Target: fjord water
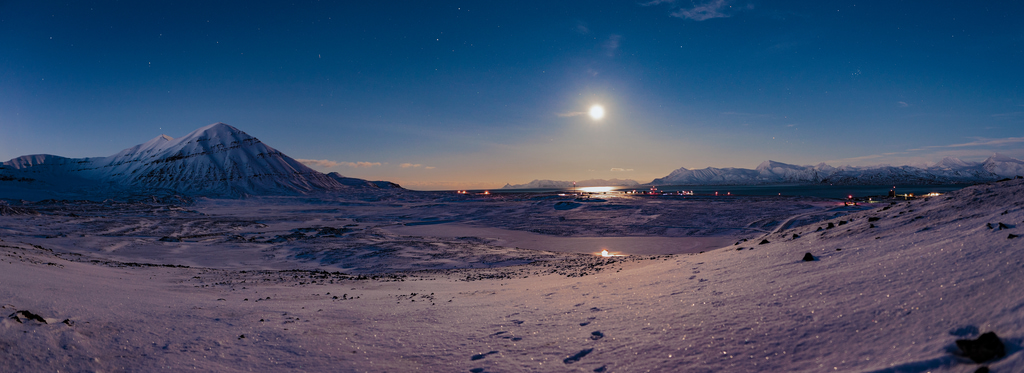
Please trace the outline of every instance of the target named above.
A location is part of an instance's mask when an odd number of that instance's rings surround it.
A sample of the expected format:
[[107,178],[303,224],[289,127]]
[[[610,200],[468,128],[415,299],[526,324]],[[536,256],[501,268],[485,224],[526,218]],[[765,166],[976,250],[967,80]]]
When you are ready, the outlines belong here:
[[[890,190],[895,190],[897,195],[911,194],[917,196],[933,192],[940,193],[945,193],[961,189],[970,185],[964,184],[952,185],[805,185],[753,185],[709,186],[679,185],[657,186],[658,191],[665,192],[693,191],[695,195],[714,196],[717,192],[719,196],[765,196],[774,195],[845,199],[851,196],[855,198],[862,197],[887,196]],[[518,193],[571,192],[573,189],[505,189],[491,191],[491,193]],[[615,192],[642,191],[649,191],[651,186],[639,186],[637,187],[615,187],[611,190]]]

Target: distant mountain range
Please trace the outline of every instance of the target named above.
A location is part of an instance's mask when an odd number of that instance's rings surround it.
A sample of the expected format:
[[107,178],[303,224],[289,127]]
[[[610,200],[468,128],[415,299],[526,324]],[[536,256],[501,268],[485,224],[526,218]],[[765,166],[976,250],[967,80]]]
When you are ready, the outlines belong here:
[[[536,180],[534,180],[528,183],[515,185],[507,184],[501,189],[561,189],[573,187],[573,181]],[[611,186],[618,186],[627,187],[641,185],[636,181],[628,179],[623,180],[619,179],[612,179],[608,180],[598,179],[592,179],[576,182],[576,187]]]
[[69,158],[53,155],[29,155],[16,158],[0,164],[0,198],[10,198],[2,194],[15,189],[44,190],[84,194],[101,194],[105,191],[130,191],[134,193],[171,193],[208,196],[291,195],[330,191],[343,191],[355,188],[399,188],[397,184],[344,177],[337,173],[323,174],[304,165],[240,130],[224,123],[216,123],[198,129],[178,139],[163,135],[107,157]]
[[[731,168],[678,169],[666,176],[644,184],[628,179],[624,180],[616,179],[606,180],[596,179],[577,182],[577,186],[695,185],[758,185],[781,184],[898,185],[975,184],[1024,175],[1024,162],[1001,154],[996,154],[981,162],[969,162],[954,158],[946,158],[929,167],[899,166],[884,165],[860,167],[849,166],[835,167],[823,163],[813,166],[800,166],[768,160],[762,163],[755,169]],[[526,184],[506,185],[502,189],[563,189],[572,187],[572,181],[534,180]]]
[[815,166],[800,166],[772,161],[763,162],[755,169],[731,168],[677,169],[665,177],[654,180],[647,185],[752,185],[775,184],[825,184],[848,185],[876,185],[895,184],[914,185],[937,184],[965,184],[985,182],[1024,175],[1024,162],[1000,154],[996,154],[981,162],[968,162],[953,158],[946,158],[932,166],[924,168],[909,166],[891,166],[885,165],[861,167],[846,166],[835,167],[822,163]]

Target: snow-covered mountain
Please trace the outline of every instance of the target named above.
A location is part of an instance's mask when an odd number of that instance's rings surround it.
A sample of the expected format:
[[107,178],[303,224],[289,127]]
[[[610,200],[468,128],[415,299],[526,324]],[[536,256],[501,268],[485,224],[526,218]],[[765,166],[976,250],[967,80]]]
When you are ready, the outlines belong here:
[[954,158],[946,158],[929,167],[899,166],[884,165],[861,167],[848,166],[834,167],[823,163],[813,166],[799,166],[769,160],[762,163],[755,169],[732,168],[678,169],[664,177],[653,180],[649,185],[747,185],[770,184],[833,184],[856,185],[901,184],[951,184],[984,182],[1024,175],[1024,162],[1000,154],[996,154],[982,162],[968,162]]
[[[68,183],[84,185],[91,183],[93,188],[108,186],[136,191],[169,191],[189,195],[205,195],[222,196],[303,194],[320,191],[337,191],[355,188],[380,188],[378,184],[359,179],[346,178],[336,173],[326,175],[308,167],[240,130],[224,123],[216,123],[198,129],[178,139],[163,135],[107,157],[79,158],[68,158],[52,155],[31,155],[19,157],[3,163],[0,172],[8,177],[34,180],[54,186],[67,187]],[[395,184],[383,182],[389,188]]]
[[[554,189],[569,188],[573,187],[573,181],[538,180],[534,180],[528,183],[513,185],[507,183],[502,189]],[[576,187],[611,186],[637,186],[641,184],[631,179],[611,179],[607,180],[601,179],[591,179],[576,182]]]

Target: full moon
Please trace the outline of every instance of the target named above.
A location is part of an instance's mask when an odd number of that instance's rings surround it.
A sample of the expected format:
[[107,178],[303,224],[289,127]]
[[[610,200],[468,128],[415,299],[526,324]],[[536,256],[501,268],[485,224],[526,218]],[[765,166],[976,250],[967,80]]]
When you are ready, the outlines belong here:
[[605,113],[605,111],[603,107],[599,105],[593,105],[589,110],[589,114],[594,120],[598,120],[604,117]]

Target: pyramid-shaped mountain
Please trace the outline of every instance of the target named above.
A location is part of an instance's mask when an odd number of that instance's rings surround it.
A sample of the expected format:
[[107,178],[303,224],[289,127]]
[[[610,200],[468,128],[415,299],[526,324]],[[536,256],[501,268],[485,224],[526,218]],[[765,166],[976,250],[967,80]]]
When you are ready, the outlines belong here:
[[224,123],[216,123],[198,129],[178,139],[163,135],[108,157],[74,159],[50,155],[34,155],[19,157],[4,163],[5,168],[16,170],[24,177],[59,184],[74,180],[78,182],[90,182],[133,190],[161,190],[190,195],[228,196],[305,194],[322,191],[338,191],[356,188],[372,188],[387,184],[340,182],[338,176],[329,176],[312,169],[240,130]]

